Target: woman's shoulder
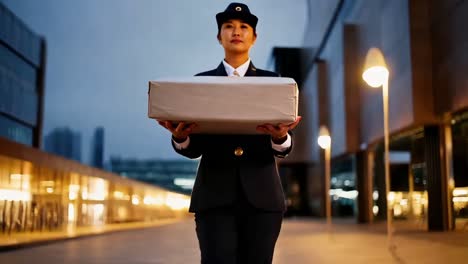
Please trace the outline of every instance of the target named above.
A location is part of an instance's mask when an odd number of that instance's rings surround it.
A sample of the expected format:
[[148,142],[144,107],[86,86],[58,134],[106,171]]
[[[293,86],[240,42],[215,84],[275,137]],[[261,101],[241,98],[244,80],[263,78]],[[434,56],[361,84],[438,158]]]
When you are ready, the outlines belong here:
[[[254,76],[271,77],[280,77],[280,74],[279,74],[275,72],[261,69],[255,68],[254,67],[255,74],[254,72]],[[201,72],[195,75],[196,76],[216,76],[220,75],[218,71],[218,69],[214,69],[212,70]]]
[[276,73],[276,72],[260,69],[256,68],[256,73],[258,76],[271,77],[280,77],[280,74]]
[[196,76],[216,76],[217,70],[218,69],[214,69],[212,70],[201,72],[195,75]]

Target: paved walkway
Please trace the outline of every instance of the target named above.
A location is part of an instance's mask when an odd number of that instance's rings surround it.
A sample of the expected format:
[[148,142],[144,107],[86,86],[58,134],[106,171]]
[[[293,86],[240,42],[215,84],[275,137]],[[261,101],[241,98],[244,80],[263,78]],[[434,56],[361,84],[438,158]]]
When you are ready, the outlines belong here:
[[85,237],[89,236],[105,234],[115,232],[149,228],[180,222],[180,219],[172,218],[170,219],[162,219],[157,221],[144,223],[141,222],[129,223],[109,224],[97,226],[74,228],[69,228],[65,230],[48,232],[50,231],[38,232],[28,232],[14,233],[10,235],[0,233],[0,252],[36,245],[41,245],[53,242]]
[[468,261],[468,232],[434,232],[420,231],[406,225],[396,225],[396,232],[393,238],[395,248],[392,252],[388,248],[385,223],[369,225],[359,225],[345,221],[333,224],[331,236],[326,231],[326,225],[322,222],[296,220],[287,222],[284,226],[277,246],[275,263],[370,263],[422,263],[427,264],[434,263],[464,263]]
[[[364,225],[359,225],[346,221],[336,221],[333,225],[333,232],[331,236],[326,232],[326,226],[324,222],[304,219],[290,219],[284,222],[275,253],[274,263],[298,263],[407,263],[465,263],[468,259],[468,232],[431,232],[410,230],[398,227],[394,237],[396,248],[394,255],[388,250],[384,224]],[[88,237],[0,253],[0,263],[65,263],[69,264],[80,263],[142,263],[166,263],[170,264],[185,263],[199,263],[199,255],[193,220],[186,220],[181,222],[143,229],[113,233],[105,235]]]

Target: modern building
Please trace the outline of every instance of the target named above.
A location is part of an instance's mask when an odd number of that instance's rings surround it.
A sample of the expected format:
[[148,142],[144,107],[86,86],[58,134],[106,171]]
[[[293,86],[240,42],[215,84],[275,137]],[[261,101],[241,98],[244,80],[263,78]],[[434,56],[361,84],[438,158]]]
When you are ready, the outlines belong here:
[[104,167],[104,129],[103,127],[99,127],[97,128],[96,128],[93,136],[91,148],[91,160],[90,164],[94,167],[103,169]]
[[12,240],[17,235],[27,232],[41,232],[72,231],[82,227],[133,222],[148,222],[171,218],[186,217],[189,203],[189,196],[169,191],[163,188],[124,178],[117,175],[94,168],[11,141],[0,138],[0,237],[7,234]]
[[[423,223],[423,227],[428,230],[448,230],[465,227],[468,214],[468,79],[465,72],[468,67],[468,35],[464,29],[468,12],[468,1],[364,0],[338,0],[326,2],[334,9],[320,45],[310,45],[311,35],[316,34],[312,26],[306,32],[304,48],[299,51],[295,64],[301,85],[300,112],[304,122],[297,128],[296,137],[302,142],[282,165],[283,174],[300,183],[296,189],[292,188],[303,201],[299,203],[312,214],[324,215],[324,202],[325,195],[323,170],[324,156],[316,142],[320,126],[327,126],[332,137],[332,200],[349,199],[356,209],[356,217],[359,222],[369,222],[385,219],[388,205],[393,218]],[[362,76],[367,52],[373,47],[379,48],[382,52],[390,73],[388,100],[389,104],[390,164],[390,191],[387,202],[385,193],[383,107],[382,89],[373,89],[363,81]],[[287,51],[277,50],[274,54],[278,61],[285,61]],[[310,11],[314,8],[313,1],[308,1]],[[284,69],[280,63],[276,69]]]
[[82,161],[82,156],[81,145],[82,147],[81,134],[78,132],[73,131],[67,127],[62,128],[57,128],[53,130],[48,134],[44,138],[44,147],[45,151],[51,153],[70,159],[80,162]]
[[163,187],[171,190],[189,195],[192,190],[196,175],[198,166],[198,161],[190,160],[149,160],[123,159],[112,156],[110,163],[112,172],[119,174],[124,177]]
[[31,146],[40,147],[42,134],[43,111],[44,99],[44,85],[46,58],[46,42],[42,37],[34,33],[9,10],[4,6],[0,4],[0,121],[0,137]]
[[[75,161],[40,151],[44,87],[45,55],[45,41],[30,30],[10,11],[0,3],[0,238],[4,241],[22,241],[26,234],[32,238],[31,233],[38,232],[43,237],[53,237],[65,232],[67,237],[75,235],[80,227],[89,230],[89,226],[100,227],[111,223],[113,228],[119,228],[118,223],[155,221],[159,219],[180,218],[186,216],[190,197],[163,188],[127,179],[111,173],[81,164]],[[57,140],[65,145],[73,146],[75,140],[71,131],[65,130],[65,140]],[[77,154],[73,149],[65,151],[73,157]]]

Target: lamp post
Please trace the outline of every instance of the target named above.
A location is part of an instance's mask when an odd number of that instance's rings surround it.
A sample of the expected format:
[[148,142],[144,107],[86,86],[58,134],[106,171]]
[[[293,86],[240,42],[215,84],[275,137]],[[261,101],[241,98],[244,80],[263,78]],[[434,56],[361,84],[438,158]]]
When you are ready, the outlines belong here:
[[325,126],[321,126],[319,132],[318,143],[321,148],[325,150],[325,188],[326,194],[325,198],[326,206],[326,215],[327,227],[329,234],[331,230],[331,209],[330,186],[330,181],[331,175],[330,167],[331,145],[331,138],[328,130]]
[[384,137],[384,156],[385,178],[385,194],[387,205],[387,210],[386,214],[387,222],[387,239],[390,248],[392,246],[391,242],[392,238],[392,212],[389,199],[390,185],[390,173],[389,150],[389,136],[388,113],[388,92],[389,72],[383,55],[380,49],[376,48],[372,48],[367,52],[364,70],[362,77],[370,87],[377,88],[382,86],[383,105]]

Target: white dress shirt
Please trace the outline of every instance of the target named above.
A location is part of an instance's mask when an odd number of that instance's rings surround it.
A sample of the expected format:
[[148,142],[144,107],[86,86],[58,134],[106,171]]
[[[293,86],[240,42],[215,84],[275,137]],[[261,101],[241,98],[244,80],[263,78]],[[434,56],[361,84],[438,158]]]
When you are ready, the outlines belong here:
[[[225,68],[227,75],[231,77],[244,77],[250,65],[251,59],[250,61],[250,57],[247,61],[238,67],[236,68],[234,68],[230,65],[224,60],[222,62]],[[238,74],[239,75],[235,75],[234,72],[237,72]]]

